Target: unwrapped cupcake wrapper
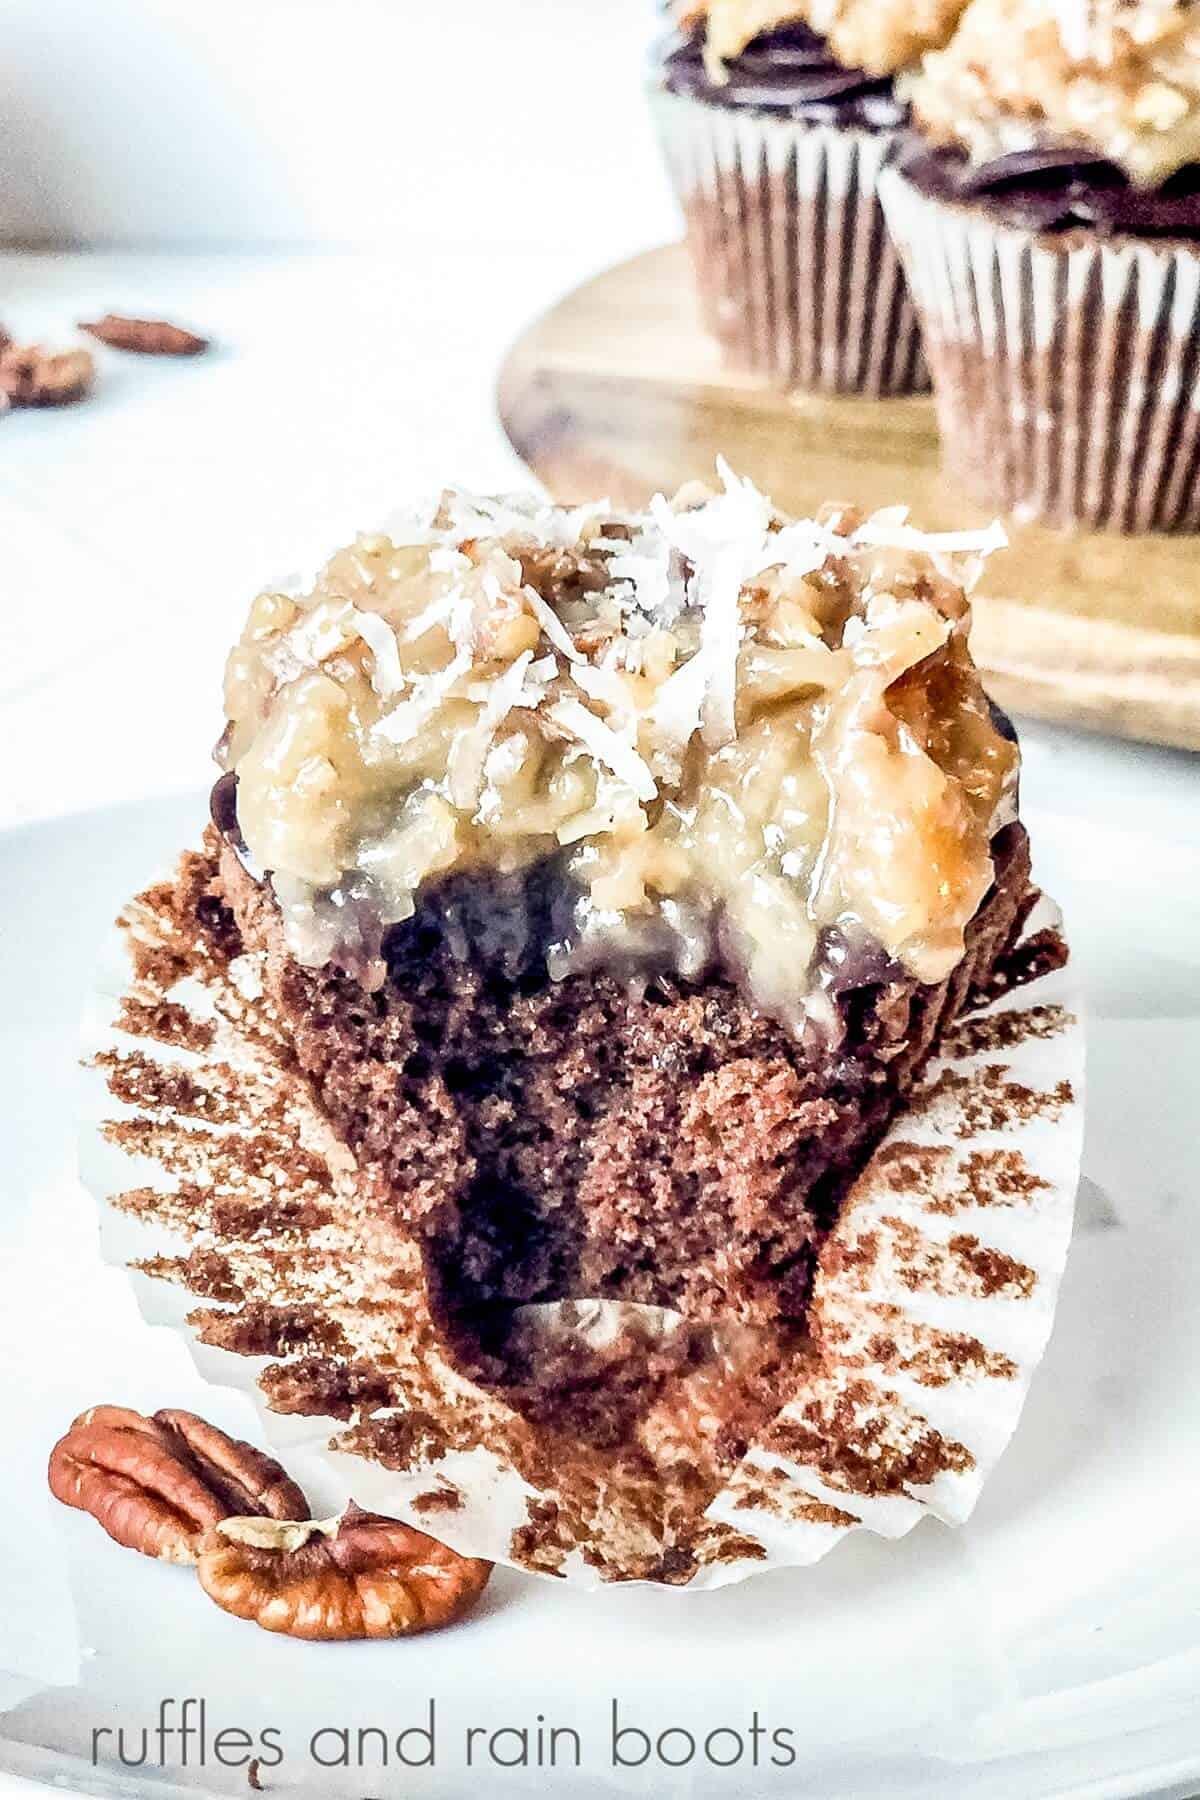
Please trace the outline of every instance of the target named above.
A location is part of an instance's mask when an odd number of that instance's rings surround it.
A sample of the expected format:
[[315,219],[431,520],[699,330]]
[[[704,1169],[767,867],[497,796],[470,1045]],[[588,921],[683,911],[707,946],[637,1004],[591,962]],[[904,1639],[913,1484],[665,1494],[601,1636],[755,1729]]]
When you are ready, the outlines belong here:
[[930,386],[919,327],[877,195],[880,172],[896,152],[899,134],[815,125],[742,111],[656,90],[652,104],[660,141],[683,210],[705,325],[718,341],[729,364],[753,372],[780,388],[878,396],[910,393]]
[[[430,1321],[420,1258],[410,1245],[380,1249],[347,1149],[332,1136],[294,1070],[263,992],[260,956],[222,958],[165,903],[165,883],[128,908],[87,1007],[81,1173],[101,1206],[104,1258],[129,1269],[146,1320],[183,1332],[204,1377],[245,1391],[259,1407],[264,1435],[324,1514],[349,1501],[413,1522],[462,1551],[582,1584],[645,1579],[705,1590],[772,1568],[813,1563],[853,1530],[899,1538],[927,1514],[962,1523],[1013,1430],[1048,1337],[1070,1235],[1082,1140],[1082,1033],[1069,969],[1042,975],[959,1021],[857,1181],[821,1254],[810,1313],[811,1351],[797,1361],[792,1395],[704,1509],[694,1503],[700,1409],[659,1409],[632,1460],[545,1442],[499,1393],[474,1386],[447,1362]],[[611,1302],[539,1307],[554,1328],[593,1340],[612,1333]],[[1026,933],[1057,932],[1057,913],[1041,901]]]
[[984,209],[928,198],[895,169],[886,171],[880,186],[893,237],[904,259],[931,366],[947,467],[986,504],[1026,517],[1128,533],[1200,531],[1200,247],[1124,239],[1106,243],[1082,231],[1054,237],[995,222]]

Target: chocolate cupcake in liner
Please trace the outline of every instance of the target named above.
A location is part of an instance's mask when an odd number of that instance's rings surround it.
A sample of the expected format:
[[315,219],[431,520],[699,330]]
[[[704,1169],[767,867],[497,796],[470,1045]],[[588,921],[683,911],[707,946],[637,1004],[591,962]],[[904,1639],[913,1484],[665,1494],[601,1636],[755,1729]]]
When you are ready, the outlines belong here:
[[728,363],[783,389],[880,396],[919,392],[930,385],[918,323],[878,198],[878,177],[901,143],[907,110],[895,95],[892,79],[839,64],[828,43],[798,19],[757,36],[722,66],[705,59],[702,23],[669,40],[658,52],[651,96],[658,136],[683,213],[704,321]]
[[[246,1392],[259,1409],[265,1436],[325,1515],[349,1501],[408,1519],[464,1552],[589,1586],[632,1579],[710,1589],[771,1568],[814,1563],[854,1529],[899,1538],[926,1514],[961,1525],[1014,1430],[1051,1327],[1071,1230],[1081,1148],[1083,1047],[1077,994],[1068,969],[1041,976],[964,1019],[860,1174],[822,1251],[809,1315],[812,1355],[797,1366],[793,1393],[717,1491],[697,1508],[696,1470],[704,1455],[703,1390],[646,1422],[638,1455],[565,1447],[449,1364],[438,1346],[418,1257],[363,1253],[372,1241],[348,1155],[318,1113],[261,1007],[262,957],[229,954],[190,910],[211,863],[203,852],[130,905],[89,1001],[82,1042],[89,1069],[80,1168],[100,1207],[103,1257],[130,1271],[145,1320],[183,1333],[204,1378]],[[681,1322],[667,1311],[596,1301],[547,1307],[540,1327],[595,1348],[640,1312],[644,1330],[668,1338]],[[1028,941],[1058,930],[1057,911],[1046,902],[1027,925]]]
[[[350,1500],[412,1520],[460,1550],[590,1586],[625,1580],[709,1589],[763,1570],[815,1562],[851,1530],[900,1537],[926,1514],[961,1524],[1012,1433],[1049,1335],[1071,1228],[1082,1136],[1082,1029],[1056,910],[1029,885],[1027,839],[1015,814],[1014,753],[985,707],[966,649],[965,570],[978,535],[925,539],[892,514],[787,523],[725,471],[726,494],[628,517],[449,496],[411,536],[360,538],[303,598],[263,595],[230,666],[238,790],[223,776],[204,843],[126,908],[87,1006],[81,1173],[100,1205],[104,1257],[129,1269],[146,1320],[183,1333],[205,1378],[251,1395],[265,1432],[324,1514]],[[508,961],[524,940],[511,886],[498,920],[485,881],[471,902],[431,897],[360,968],[325,963],[329,909],[279,877],[312,822],[290,782],[259,812],[253,751],[302,705],[311,732],[340,717],[339,682],[374,744],[372,779],[395,757],[405,784],[415,724],[446,754],[433,708],[458,732],[447,805],[486,724],[494,782],[508,780],[536,730],[566,779],[542,775],[573,810],[559,843],[584,845],[570,880],[592,880],[617,830],[618,875],[647,838],[636,786],[756,775],[782,705],[795,755],[807,729],[844,805],[828,814],[842,831],[875,790],[889,742],[901,793],[943,794],[889,842],[879,899],[902,868],[922,881],[924,820],[939,819],[928,847],[947,879],[969,854],[957,940],[945,913],[908,971],[835,900],[839,928],[794,935],[823,890],[779,887],[761,938],[769,960],[734,964],[728,937],[705,974],[688,939],[644,938],[655,981],[625,989],[636,940],[577,910],[584,961],[554,977],[564,943],[537,891],[538,967]],[[647,1082],[680,1091],[675,1133],[708,1157],[711,1132],[727,1132],[730,1152],[693,1191],[680,1164],[681,1219],[628,1176],[624,1215],[559,1167],[534,1111],[547,1087],[572,1099],[586,1063],[596,1101],[576,1113],[577,1153],[603,1179],[627,1136],[647,1167],[659,1114],[638,1119],[610,1051],[639,1055],[648,1043]],[[530,1205],[545,1188],[550,1209],[524,1225],[506,1194],[472,1228],[517,1221],[484,1288],[477,1267],[495,1238],[465,1236],[435,1179],[474,1181],[488,1148],[477,1135],[469,1167],[448,1143],[467,1115],[509,1157],[505,1089],[472,1090],[472,1045],[488,1057],[507,1016],[537,1062],[518,1113]],[[365,1046],[366,1113],[311,1073],[336,1024],[338,1043]],[[462,1281],[470,1277],[481,1335],[503,1301],[506,1365],[463,1345]],[[500,851],[529,803],[483,802],[471,858]],[[643,735],[622,740],[598,709],[614,706],[635,645]],[[383,896],[378,882],[346,893],[336,919],[341,958]],[[823,839],[821,882],[862,872],[856,840]],[[730,890],[713,917],[754,919],[766,870]],[[435,629],[421,582],[459,572]],[[550,1228],[581,1258],[559,1277],[543,1258]],[[574,1274],[615,1248],[603,1294]],[[380,1189],[380,1137],[408,1159]],[[271,832],[274,876],[255,872],[259,824]],[[345,806],[355,805],[350,738],[338,750]],[[392,1096],[410,1089],[420,1103],[384,1129]],[[691,651],[655,676],[666,633]],[[691,746],[690,777],[663,750],[676,735]],[[788,791],[820,804],[803,762]],[[686,877],[661,922],[688,918]],[[823,1165],[836,1121],[849,1162]],[[906,724],[890,739],[879,681]],[[285,895],[300,948],[280,938]],[[824,1184],[827,1212],[796,1206]],[[776,949],[805,939],[815,963]],[[360,820],[378,826],[376,787]],[[787,1068],[818,1081],[815,1101]]]
[[[1200,161],[1200,95],[1170,85],[1184,29],[1200,47],[1200,27],[1186,25],[1186,8],[1125,6],[1125,14],[1153,12],[1166,42],[1132,40],[1074,43],[1065,24],[1047,68],[1045,31],[1053,7],[1023,8],[1044,26],[1039,48],[1025,48],[1008,0],[974,0],[950,49],[932,58],[914,90],[914,106],[941,141],[913,144],[882,180],[883,202],[922,322],[947,466],[986,505],[1050,523],[1126,533],[1188,533],[1200,530]],[[1023,93],[1035,93],[1039,124],[1004,113]],[[1016,72],[1005,87],[1001,46],[1007,39]],[[1107,106],[1095,97],[1110,79],[1115,93]],[[1144,122],[1135,129],[1121,107],[1127,101]]]

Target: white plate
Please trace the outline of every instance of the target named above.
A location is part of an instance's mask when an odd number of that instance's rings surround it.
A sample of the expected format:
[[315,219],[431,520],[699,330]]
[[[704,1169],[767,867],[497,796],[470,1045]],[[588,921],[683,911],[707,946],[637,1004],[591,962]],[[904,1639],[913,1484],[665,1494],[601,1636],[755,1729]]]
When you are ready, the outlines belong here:
[[[78,1009],[94,952],[121,900],[198,828],[199,798],[86,816],[0,836],[0,1068],[6,1123],[0,1209],[0,1369],[6,1530],[0,1533],[0,1769],[90,1793],[245,1794],[246,1772],[195,1759],[122,1771],[108,1736],[93,1767],[92,1732],[155,1725],[162,1698],[207,1700],[209,1730],[280,1731],[286,1760],[262,1774],[271,1791],[347,1795],[569,1794],[907,1796],[1194,1795],[1200,1785],[1200,1538],[1197,1533],[1200,1237],[1195,1143],[1200,1107],[1200,855],[1193,840],[1144,837],[1137,814],[1101,832],[1077,813],[1031,814],[1041,874],[1064,906],[1091,1002],[1089,1132],[1080,1218],[1053,1339],[1015,1440],[964,1531],[927,1524],[899,1544],[852,1540],[817,1568],[703,1596],[641,1590],[584,1596],[502,1570],[472,1626],[410,1644],[313,1647],[271,1638],[212,1609],[189,1576],[121,1553],[85,1517],[53,1507],[44,1494],[44,1455],[75,1411],[94,1401],[189,1405],[250,1434],[250,1407],[199,1382],[180,1340],[142,1325],[125,1279],[98,1262],[92,1207],[72,1178],[73,1062]],[[436,1768],[321,1770],[306,1751],[318,1726],[401,1730],[423,1718],[431,1697],[437,1706]],[[622,1720],[656,1736],[676,1726],[700,1743],[690,1764],[613,1768],[609,1732],[614,1698]],[[527,1727],[532,1766],[508,1772],[487,1759],[487,1731]],[[539,1717],[580,1734],[582,1768],[562,1735],[554,1774],[533,1763]],[[464,1733],[479,1727],[473,1771],[465,1769]],[[758,1769],[749,1761],[754,1714],[763,1728]],[[771,1767],[774,1731],[796,1763]],[[667,1760],[685,1755],[680,1731],[662,1741]]]

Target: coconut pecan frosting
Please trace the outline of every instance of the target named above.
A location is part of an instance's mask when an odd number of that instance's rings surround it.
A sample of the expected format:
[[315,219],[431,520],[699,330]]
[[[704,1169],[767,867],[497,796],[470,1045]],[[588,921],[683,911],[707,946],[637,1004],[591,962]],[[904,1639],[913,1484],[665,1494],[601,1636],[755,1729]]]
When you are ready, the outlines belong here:
[[1200,10],[1188,0],[971,0],[948,47],[929,55],[910,91],[916,117],[928,139],[965,150],[975,165],[987,164],[1012,153],[1048,152],[1050,167],[1066,167],[1071,153],[1089,176],[1097,163],[1106,164],[1135,189],[1157,189],[1200,159]]
[[738,57],[754,39],[780,28],[800,23],[827,41],[831,53],[844,67],[862,70],[873,76],[890,76],[915,62],[923,53],[946,43],[954,30],[966,0],[679,0],[672,10],[680,29],[691,31],[704,27],[710,60],[719,65]]
[[384,932],[413,915],[421,895],[458,874],[508,875],[552,862],[570,905],[545,953],[554,975],[600,966],[701,976],[716,963],[731,971],[761,1007],[800,1026],[821,1006],[818,947],[832,931],[870,941],[920,982],[940,982],[963,955],[964,932],[993,880],[992,837],[1011,811],[1016,749],[995,727],[966,646],[969,588],[996,533],[923,536],[895,509],[867,518],[843,508],[793,521],[724,468],[721,489],[656,499],[643,514],[451,493],[336,555],[304,594],[260,594],[228,666],[222,763],[236,782],[236,824],[252,867],[269,873],[293,955],[309,967],[334,959],[372,981]]

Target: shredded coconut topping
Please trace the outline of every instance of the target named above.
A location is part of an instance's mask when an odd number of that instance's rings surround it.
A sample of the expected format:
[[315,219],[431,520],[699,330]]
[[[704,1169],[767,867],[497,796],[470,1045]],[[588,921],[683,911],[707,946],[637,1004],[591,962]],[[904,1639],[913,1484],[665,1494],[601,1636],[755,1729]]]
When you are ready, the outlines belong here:
[[307,596],[261,594],[228,664],[226,765],[238,774],[238,821],[252,859],[271,875],[295,953],[309,963],[340,955],[371,918],[383,924],[409,917],[426,885],[460,870],[511,872],[554,856],[577,899],[575,939],[555,954],[558,973],[620,941],[622,957],[667,959],[680,974],[701,968],[717,937],[765,1005],[792,1014],[805,1006],[807,973],[821,931],[863,933],[924,980],[939,980],[962,954],[962,933],[992,879],[989,842],[1016,758],[994,727],[966,647],[966,588],[1004,536],[999,530],[923,535],[898,507],[867,517],[842,507],[799,522],[782,517],[759,490],[720,464],[718,489],[655,499],[644,514],[622,514],[603,503],[563,510],[535,496],[494,499],[454,492],[333,557]]
[[547,716],[570,736],[575,738],[602,764],[627,783],[641,801],[653,801],[657,796],[657,784],[648,766],[633,747],[599,717],[576,699],[567,698],[550,705]]
[[1200,11],[1191,0],[971,0],[949,46],[928,56],[910,91],[924,133],[940,142],[956,142],[980,162],[1009,152],[1064,146],[1102,156],[1123,167],[1132,183],[1152,188],[1200,158]]

